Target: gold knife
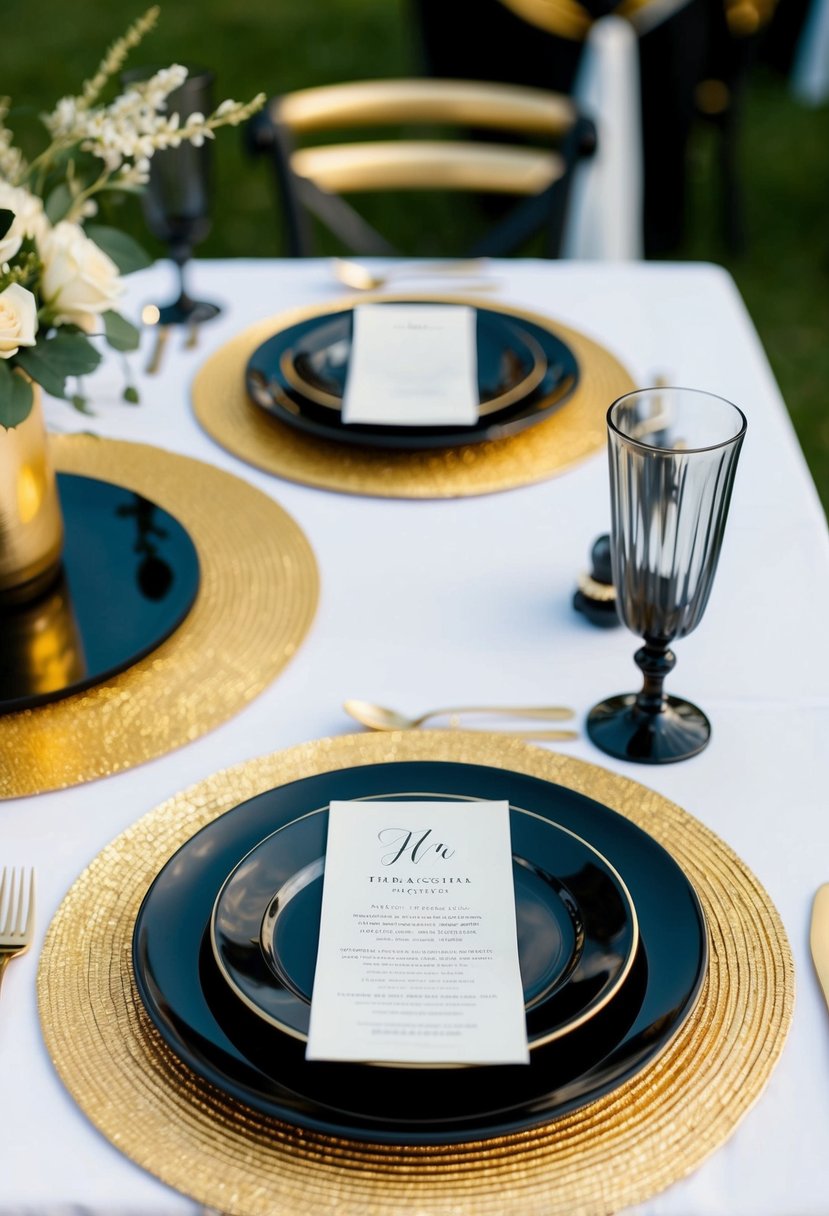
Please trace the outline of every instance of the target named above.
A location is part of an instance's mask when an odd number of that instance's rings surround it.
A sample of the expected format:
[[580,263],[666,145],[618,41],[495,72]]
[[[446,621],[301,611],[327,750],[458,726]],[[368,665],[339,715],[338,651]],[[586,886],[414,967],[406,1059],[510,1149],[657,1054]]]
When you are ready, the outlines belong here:
[[145,375],[153,375],[159,372],[163,358],[165,349],[170,336],[170,327],[165,325],[160,325],[157,330],[154,347],[149,360],[145,368]]
[[828,1006],[829,1004],[829,882],[819,888],[814,898],[811,923],[810,946],[815,968]]

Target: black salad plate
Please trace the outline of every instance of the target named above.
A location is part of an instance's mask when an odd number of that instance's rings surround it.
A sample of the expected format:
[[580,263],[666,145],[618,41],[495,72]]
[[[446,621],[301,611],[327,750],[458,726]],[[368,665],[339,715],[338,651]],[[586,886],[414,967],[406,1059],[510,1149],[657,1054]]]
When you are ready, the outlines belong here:
[[[633,964],[638,938],[637,917],[622,879],[606,859],[582,839],[543,816],[516,808],[510,814],[518,946],[530,1049],[534,1049],[565,1034],[597,1014],[618,992]],[[211,945],[220,971],[239,998],[266,1022],[302,1040],[307,1038],[320,923],[328,815],[325,807],[293,821],[257,845],[234,870],[218,894],[211,921]]]
[[[476,309],[476,345],[479,353],[477,367],[480,416],[491,415],[524,398],[541,383],[547,369],[545,353],[538,341],[518,322]],[[353,312],[349,311],[327,320],[299,338],[295,346],[289,346],[280,357],[280,369],[287,383],[310,402],[338,412],[342,411],[352,340]]]
[[186,530],[173,516],[146,498],[111,483],[74,474],[60,473],[57,478],[65,532],[61,569],[54,583],[34,601],[4,609],[0,617],[0,714],[35,707],[78,692],[105,681],[139,661],[165,641],[184,620],[193,604],[199,588],[199,564],[196,549]]
[[[166,1044],[198,1075],[251,1108],[296,1126],[365,1141],[398,1144],[447,1144],[500,1135],[546,1123],[616,1088],[663,1052],[692,1008],[705,972],[707,949],[703,915],[692,887],[668,853],[642,830],[598,802],[556,784],[501,769],[447,762],[399,762],[353,768],[314,776],[273,789],[235,807],[196,834],[164,866],[149,889],[138,914],[133,941],[133,964],[139,995]],[[409,1070],[304,1060],[304,1043],[267,1024],[238,998],[217,969],[210,941],[210,920],[215,899],[229,873],[265,836],[336,799],[412,797],[413,789],[422,799],[505,799],[586,839],[622,874],[638,918],[639,941],[630,973],[614,998],[583,1025],[531,1052],[529,1065],[418,1070],[416,1085]]]
[[[477,306],[477,351],[480,406],[479,419],[471,426],[422,427],[343,423],[340,408],[347,377],[353,318],[351,309],[307,319],[276,333],[256,349],[246,366],[246,387],[251,400],[281,422],[317,438],[363,446],[412,450],[457,446],[510,436],[548,417],[569,399],[577,384],[580,370],[572,350],[559,338],[533,321]],[[431,303],[439,301],[419,300],[411,303]]]

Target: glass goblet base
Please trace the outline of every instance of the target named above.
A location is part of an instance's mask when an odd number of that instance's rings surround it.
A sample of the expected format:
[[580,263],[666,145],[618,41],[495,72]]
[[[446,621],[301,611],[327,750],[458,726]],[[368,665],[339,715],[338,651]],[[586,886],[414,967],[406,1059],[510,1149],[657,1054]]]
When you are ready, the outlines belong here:
[[159,306],[159,315],[157,323],[162,326],[179,325],[198,325],[214,318],[220,314],[221,310],[220,306],[211,302],[193,300],[185,296],[167,305]]
[[665,696],[662,710],[655,712],[644,711],[637,705],[637,694],[629,693],[611,697],[595,706],[588,714],[586,726],[588,736],[600,750],[616,758],[644,764],[665,764],[687,759],[703,750],[710,740],[711,728],[706,715],[694,704],[672,696]]

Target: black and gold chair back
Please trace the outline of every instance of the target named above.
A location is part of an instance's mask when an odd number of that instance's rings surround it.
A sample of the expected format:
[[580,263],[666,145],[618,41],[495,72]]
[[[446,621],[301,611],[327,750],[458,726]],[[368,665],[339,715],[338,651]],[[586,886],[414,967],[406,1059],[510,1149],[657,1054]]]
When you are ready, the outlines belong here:
[[[274,98],[248,129],[250,150],[271,156],[281,203],[286,250],[290,256],[309,256],[316,252],[312,215],[354,254],[392,256],[401,252],[362,215],[351,198],[371,192],[461,191],[479,195],[513,196],[516,201],[489,224],[486,231],[464,252],[472,256],[503,256],[518,252],[528,239],[542,232],[544,256],[558,256],[574,165],[595,149],[595,128],[566,96],[536,88],[455,80],[396,79],[354,82],[302,90]],[[362,137],[355,142],[317,142],[321,136],[339,138],[346,131]],[[376,132],[395,128],[391,138],[376,138]],[[411,128],[417,136],[428,125],[430,138],[410,137]]]

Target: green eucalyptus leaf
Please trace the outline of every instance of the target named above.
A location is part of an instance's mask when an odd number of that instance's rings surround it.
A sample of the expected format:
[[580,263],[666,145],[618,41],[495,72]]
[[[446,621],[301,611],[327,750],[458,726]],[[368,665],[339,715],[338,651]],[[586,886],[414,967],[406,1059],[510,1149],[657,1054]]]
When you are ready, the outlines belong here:
[[73,198],[71,191],[65,183],[60,183],[50,193],[45,203],[46,216],[52,224],[56,224],[66,216],[72,206]]
[[0,210],[0,240],[6,236],[14,221],[15,213],[11,210],[4,208]]
[[3,359],[0,363],[0,426],[11,429],[26,420],[31,410],[33,401],[32,386],[25,378],[14,374]]
[[88,416],[94,416],[92,411],[88,407],[87,398],[79,393],[75,393],[70,399],[72,405],[78,412]]
[[143,248],[131,237],[120,230],[100,225],[87,225],[85,229],[87,234],[113,261],[122,275],[126,275],[138,270],[146,268],[152,264],[152,260]]
[[77,324],[68,322],[65,322],[60,325],[60,333],[63,335],[70,335],[77,334],[86,335],[86,331],[84,330]]
[[140,398],[138,390],[134,385],[127,385],[123,391],[123,398],[127,403],[137,405],[140,403]]
[[37,381],[46,392],[52,396],[60,398],[66,398],[65,386],[66,374],[50,366],[49,362],[30,357],[37,347],[18,352],[17,361],[33,380]]
[[106,340],[113,349],[124,352],[136,350],[140,342],[140,334],[138,329],[121,315],[113,311],[108,311],[103,314],[102,319],[104,323]]
[[68,332],[59,329],[56,334],[39,342],[33,347],[18,352],[17,363],[52,396],[66,397],[65,382],[67,377],[84,375],[94,370],[101,361],[101,355],[82,332]]

